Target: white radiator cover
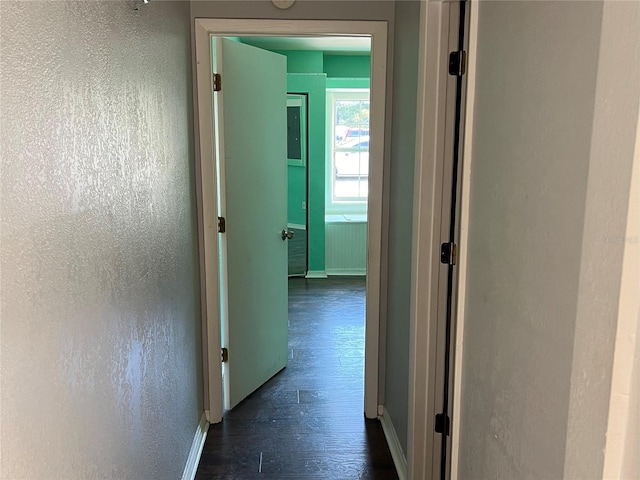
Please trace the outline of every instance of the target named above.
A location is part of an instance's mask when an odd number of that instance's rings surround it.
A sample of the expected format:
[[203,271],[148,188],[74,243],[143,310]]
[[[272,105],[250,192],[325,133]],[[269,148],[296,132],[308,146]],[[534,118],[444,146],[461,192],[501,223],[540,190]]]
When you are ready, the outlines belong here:
[[366,221],[342,221],[338,222],[328,221],[325,228],[326,240],[326,257],[325,262],[327,275],[366,275],[367,244],[367,225]]

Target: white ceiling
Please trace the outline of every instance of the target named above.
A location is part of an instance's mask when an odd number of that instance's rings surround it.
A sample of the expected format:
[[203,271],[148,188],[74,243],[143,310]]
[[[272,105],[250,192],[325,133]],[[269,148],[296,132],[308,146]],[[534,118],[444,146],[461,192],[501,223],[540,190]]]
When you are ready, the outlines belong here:
[[242,42],[248,44],[262,48],[272,50],[306,50],[323,51],[329,54],[333,53],[340,54],[357,54],[361,55],[370,53],[371,47],[371,38],[368,36],[353,36],[349,37],[339,36],[309,37],[241,37]]

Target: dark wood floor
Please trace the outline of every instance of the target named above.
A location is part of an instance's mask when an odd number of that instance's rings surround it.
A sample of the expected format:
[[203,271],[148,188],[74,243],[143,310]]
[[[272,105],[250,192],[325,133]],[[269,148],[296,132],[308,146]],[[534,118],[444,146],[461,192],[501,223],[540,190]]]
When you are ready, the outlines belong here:
[[224,422],[210,427],[195,480],[222,479],[305,479],[326,480],[373,479],[398,479],[379,420],[365,420],[363,413],[364,301],[365,297],[365,279],[353,278],[310,280],[293,278],[289,280],[289,365],[257,391],[225,415]]

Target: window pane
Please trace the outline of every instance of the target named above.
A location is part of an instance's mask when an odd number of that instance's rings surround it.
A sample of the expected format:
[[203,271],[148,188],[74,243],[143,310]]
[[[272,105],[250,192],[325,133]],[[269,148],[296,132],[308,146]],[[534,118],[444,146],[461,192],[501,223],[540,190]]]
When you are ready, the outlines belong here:
[[333,201],[355,202],[364,203],[368,197],[369,151],[369,113],[370,103],[367,95],[362,92],[354,93],[354,97],[349,98],[346,93],[342,91],[342,97],[335,97],[331,100],[333,129],[335,137],[331,154],[332,158],[332,197]]
[[346,146],[350,143],[358,143],[366,137],[368,141],[369,129],[369,100],[336,100],[335,104],[334,115],[335,146]]
[[336,151],[334,155],[334,160],[335,174],[336,178],[358,176],[364,176],[368,175],[369,167],[369,156],[368,151]]
[[301,106],[287,106],[287,158],[289,159],[302,160],[301,126],[300,116],[301,114]]
[[367,198],[368,192],[368,177],[355,177],[351,178],[344,178],[336,179],[334,183],[334,197],[338,199],[354,199]]

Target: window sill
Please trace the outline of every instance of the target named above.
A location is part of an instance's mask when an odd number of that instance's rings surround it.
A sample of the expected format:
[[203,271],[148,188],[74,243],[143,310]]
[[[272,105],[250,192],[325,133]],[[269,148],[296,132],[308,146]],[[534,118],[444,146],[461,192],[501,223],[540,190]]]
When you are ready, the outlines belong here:
[[325,215],[325,223],[367,223],[367,214],[332,214],[330,215]]

